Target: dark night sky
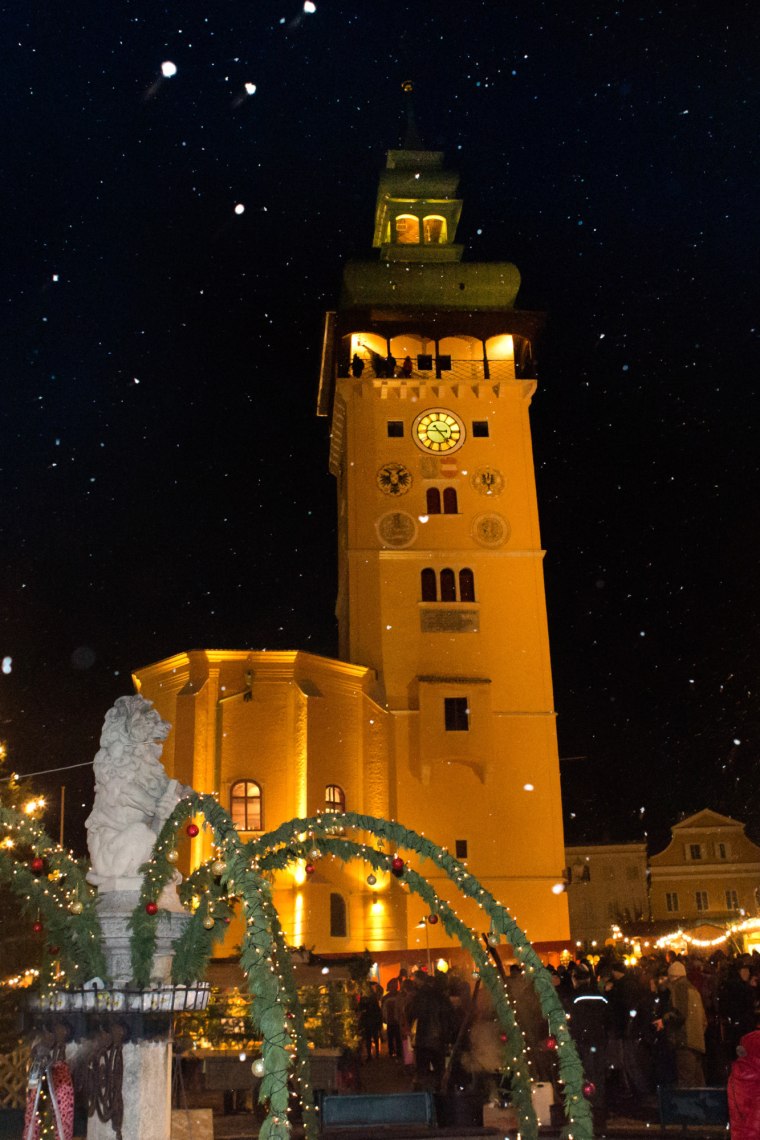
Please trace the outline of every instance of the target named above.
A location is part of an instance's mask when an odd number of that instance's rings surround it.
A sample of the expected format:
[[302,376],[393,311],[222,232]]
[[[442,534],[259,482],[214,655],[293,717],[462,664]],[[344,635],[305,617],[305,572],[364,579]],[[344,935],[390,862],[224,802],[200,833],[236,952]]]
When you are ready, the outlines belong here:
[[[180,650],[201,647],[303,648],[335,654],[334,486],[327,472],[327,422],[314,417],[322,312],[337,302],[342,263],[370,253],[376,175],[403,132],[402,79],[414,78],[416,119],[426,145],[441,149],[462,177],[462,235],[469,259],[513,259],[524,276],[519,306],[548,312],[533,419],[561,751],[563,771],[569,839],[661,838],[681,813],[712,805],[760,828],[757,601],[758,177],[758,12],[752,3],[533,2],[407,0],[389,5],[323,0],[308,14],[296,1],[240,0],[51,4],[6,10],[3,214],[4,239],[0,657],[13,662],[0,676],[0,726],[15,767],[24,772],[92,760],[104,712],[130,685],[130,670]],[[68,776],[71,836],[90,778],[86,771]],[[171,80],[159,75],[166,59],[179,68]]]

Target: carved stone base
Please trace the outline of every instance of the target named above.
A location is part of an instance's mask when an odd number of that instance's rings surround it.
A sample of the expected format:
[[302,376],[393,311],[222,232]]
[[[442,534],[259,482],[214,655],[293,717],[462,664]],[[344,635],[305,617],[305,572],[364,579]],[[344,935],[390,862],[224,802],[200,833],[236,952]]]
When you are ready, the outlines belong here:
[[[139,891],[110,891],[99,893],[97,906],[103,937],[107,971],[115,987],[126,986],[132,981],[129,920],[140,900]],[[183,909],[166,912],[160,910],[155,919],[157,935],[156,949],[151,980],[167,983],[171,980],[172,945],[181,935],[191,915]]]

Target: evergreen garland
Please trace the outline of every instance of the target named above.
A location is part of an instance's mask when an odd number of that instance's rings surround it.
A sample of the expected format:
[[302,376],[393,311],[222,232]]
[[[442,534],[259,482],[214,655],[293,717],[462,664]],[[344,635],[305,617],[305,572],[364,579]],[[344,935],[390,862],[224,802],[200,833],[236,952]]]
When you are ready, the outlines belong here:
[[[37,821],[10,807],[0,806],[0,850],[7,857],[0,860],[0,880],[18,896],[23,916],[41,921],[45,944],[41,974],[41,987],[44,991],[61,984],[55,978],[56,962],[60,965],[67,988],[79,986],[93,976],[105,976],[106,967],[100,927],[95,907],[96,894],[86,879],[83,865],[69,852],[54,842]],[[30,862],[35,858],[43,859],[43,869],[35,874]]]

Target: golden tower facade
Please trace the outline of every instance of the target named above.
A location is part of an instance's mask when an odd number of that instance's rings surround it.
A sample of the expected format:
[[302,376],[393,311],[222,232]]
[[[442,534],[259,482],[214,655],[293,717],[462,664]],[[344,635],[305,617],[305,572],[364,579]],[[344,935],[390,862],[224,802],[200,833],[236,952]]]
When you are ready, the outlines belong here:
[[340,652],[346,660],[371,666],[378,675],[378,699],[392,718],[392,808],[397,819],[458,851],[476,876],[509,905],[535,939],[548,942],[567,936],[566,900],[556,890],[563,861],[561,802],[541,547],[529,415],[536,385],[532,351],[543,317],[513,307],[521,279],[513,264],[464,263],[455,238],[461,207],[455,174],[445,170],[440,152],[390,151],[377,196],[374,238],[378,261],[347,265],[339,309],[326,320],[319,411],[332,419],[330,468],[338,483]]

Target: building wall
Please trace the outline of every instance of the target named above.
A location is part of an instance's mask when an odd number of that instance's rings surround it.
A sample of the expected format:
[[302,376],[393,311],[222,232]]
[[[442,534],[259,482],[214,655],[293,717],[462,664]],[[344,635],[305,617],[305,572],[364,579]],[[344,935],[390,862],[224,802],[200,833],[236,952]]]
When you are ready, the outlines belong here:
[[647,849],[645,843],[611,845],[588,845],[565,848],[568,877],[567,895],[568,899],[571,937],[574,942],[589,946],[595,942],[601,947],[610,936],[612,924],[649,918],[649,906],[647,888]]

